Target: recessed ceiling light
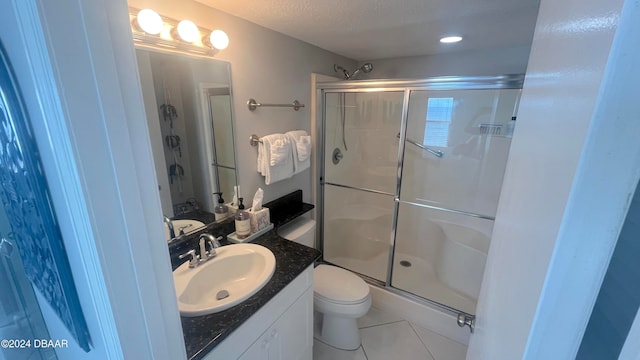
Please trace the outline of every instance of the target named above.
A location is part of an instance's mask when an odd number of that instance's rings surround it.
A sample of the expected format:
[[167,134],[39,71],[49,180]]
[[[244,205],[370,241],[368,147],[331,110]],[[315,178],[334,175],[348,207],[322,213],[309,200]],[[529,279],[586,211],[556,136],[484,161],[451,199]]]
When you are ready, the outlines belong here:
[[451,36],[447,37],[444,37],[440,39],[440,42],[443,43],[454,43],[458,42],[462,40],[462,37],[458,36]]

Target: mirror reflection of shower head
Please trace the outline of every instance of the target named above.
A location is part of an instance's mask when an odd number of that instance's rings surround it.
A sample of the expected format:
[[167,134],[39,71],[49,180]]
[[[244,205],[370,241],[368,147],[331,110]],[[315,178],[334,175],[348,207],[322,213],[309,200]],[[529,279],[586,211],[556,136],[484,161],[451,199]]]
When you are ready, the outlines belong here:
[[373,67],[372,63],[365,63],[351,74],[350,72],[340,65],[334,64],[334,71],[337,72],[342,72],[344,79],[347,80],[355,78],[356,75],[361,72],[368,73],[372,71]]

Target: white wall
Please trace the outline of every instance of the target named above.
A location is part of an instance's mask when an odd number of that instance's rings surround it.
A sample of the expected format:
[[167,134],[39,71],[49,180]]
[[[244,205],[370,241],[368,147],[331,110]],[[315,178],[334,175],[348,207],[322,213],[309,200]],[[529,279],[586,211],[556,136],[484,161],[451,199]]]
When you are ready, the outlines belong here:
[[[560,359],[571,358],[572,349],[576,350],[590,310],[587,304],[595,299],[595,294],[586,290],[589,286],[598,288],[601,275],[596,271],[608,262],[607,244],[617,236],[616,223],[625,204],[626,185],[634,186],[632,173],[638,170],[628,166],[638,150],[637,141],[629,140],[625,126],[637,137],[630,113],[617,114],[615,106],[607,112],[597,114],[596,105],[606,88],[601,90],[605,71],[622,4],[622,0],[586,2],[574,0],[561,3],[542,0],[518,115],[518,124],[513,139],[478,306],[476,331],[470,343],[467,359]],[[607,148],[621,148],[615,143],[625,144],[628,154],[612,154]],[[591,157],[581,158],[584,148]],[[573,185],[589,183],[587,187]],[[621,165],[623,158],[630,160]]]
[[[264,135],[298,129],[310,131],[311,107],[310,76],[312,72],[330,75],[334,74],[333,64],[338,63],[348,67],[355,67],[355,62],[311,45],[203,5],[190,0],[181,1],[169,0],[128,0],[129,5],[140,9],[149,7],[166,16],[176,19],[188,18],[201,26],[211,29],[223,29],[230,38],[230,46],[214,56],[218,59],[231,62],[232,91],[236,129],[236,142],[239,183],[244,197],[249,198],[244,203],[248,203],[259,186],[265,190],[265,202],[274,199],[297,189],[303,189],[305,202],[311,200],[311,180],[310,171],[306,171],[290,179],[266,186],[263,177],[256,172],[257,148],[250,147],[248,139],[251,134]],[[307,106],[297,112],[289,108],[260,108],[253,112],[247,109],[246,102],[250,97],[264,103],[291,103],[295,98]]]
[[486,76],[508,74],[524,74],[526,69],[529,56],[530,45],[514,47],[446,53],[437,55],[420,56],[364,61],[373,63],[374,70],[370,73],[361,75],[359,79],[403,78],[412,79],[419,79],[437,76]]

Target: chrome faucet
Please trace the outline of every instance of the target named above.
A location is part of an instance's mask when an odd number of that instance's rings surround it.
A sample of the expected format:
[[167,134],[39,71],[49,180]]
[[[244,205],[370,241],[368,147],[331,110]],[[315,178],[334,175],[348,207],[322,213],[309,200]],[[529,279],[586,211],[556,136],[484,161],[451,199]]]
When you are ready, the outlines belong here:
[[[200,255],[196,255],[196,249],[192,249],[185,253],[179,256],[179,260],[189,256],[190,258],[189,264],[189,268],[194,268],[202,264],[215,257],[217,254],[215,249],[220,247],[222,245],[218,242],[223,238],[221,237],[217,238],[209,234],[201,234],[199,243],[200,249]],[[206,249],[206,245],[208,245],[210,249],[208,252]]]
[[[208,251],[205,250],[205,254],[201,254],[201,260],[206,261],[216,256],[217,254],[215,249],[220,247],[222,245],[218,242],[223,238],[221,237],[217,238],[210,234],[200,234],[201,249],[206,249],[204,245],[204,241],[206,240],[206,244],[209,245],[210,250]],[[204,258],[206,253],[206,260]]]
[[186,253],[179,256],[179,259],[182,259],[188,256],[190,256],[191,257],[189,263],[189,268],[193,268],[197,267],[200,263],[200,259],[199,255],[196,254],[196,250],[195,249],[191,249]]
[[174,239],[176,236],[174,227],[172,222],[167,216],[163,216],[164,222],[167,226],[169,230],[170,235],[170,239]]
[[185,231],[184,231],[185,229],[193,226],[193,224],[188,224],[184,226],[180,226],[179,228],[179,232],[178,235],[180,236],[185,235]]

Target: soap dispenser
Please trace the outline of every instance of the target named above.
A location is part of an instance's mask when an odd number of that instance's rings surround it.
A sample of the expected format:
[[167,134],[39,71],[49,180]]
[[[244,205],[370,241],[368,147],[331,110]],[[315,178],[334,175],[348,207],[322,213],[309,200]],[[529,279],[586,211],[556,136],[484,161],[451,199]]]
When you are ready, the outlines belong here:
[[224,200],[222,197],[222,192],[213,193],[218,196],[218,204],[214,209],[215,221],[219,221],[224,219],[228,217],[230,213],[229,214],[229,209],[227,205],[225,205]]
[[237,212],[235,216],[235,221],[236,235],[238,239],[243,239],[247,237],[251,234],[250,217],[249,213],[243,209],[245,209],[243,202],[243,198],[238,198],[239,203]]

